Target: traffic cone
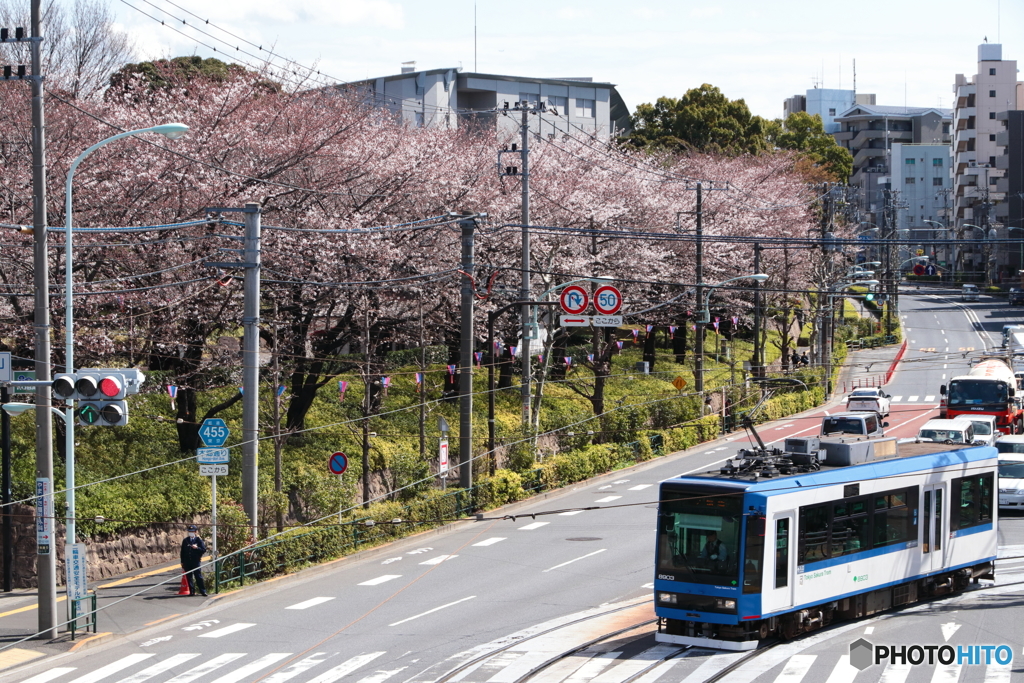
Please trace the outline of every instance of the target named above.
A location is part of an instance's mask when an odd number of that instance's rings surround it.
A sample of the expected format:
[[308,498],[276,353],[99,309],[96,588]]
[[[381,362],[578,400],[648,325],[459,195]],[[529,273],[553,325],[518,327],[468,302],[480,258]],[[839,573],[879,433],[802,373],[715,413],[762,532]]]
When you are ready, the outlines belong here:
[[188,586],[187,576],[183,573],[181,578],[181,582],[178,594],[176,595],[190,595],[189,584]]

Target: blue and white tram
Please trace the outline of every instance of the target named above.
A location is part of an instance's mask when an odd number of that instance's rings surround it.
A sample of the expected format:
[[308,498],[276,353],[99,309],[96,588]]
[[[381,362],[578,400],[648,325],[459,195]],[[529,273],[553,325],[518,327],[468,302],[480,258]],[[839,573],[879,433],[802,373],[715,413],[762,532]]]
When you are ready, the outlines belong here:
[[901,457],[842,467],[828,467],[811,459],[810,467],[796,465],[793,458],[766,458],[753,468],[748,460],[729,463],[718,472],[680,477],[661,482],[656,551],[655,607],[659,622],[658,641],[735,650],[755,649],[759,640],[774,635],[791,638],[843,618],[856,618],[927,597],[962,591],[975,578],[993,578],[997,552],[996,451],[993,447],[960,448],[931,444],[899,444]]

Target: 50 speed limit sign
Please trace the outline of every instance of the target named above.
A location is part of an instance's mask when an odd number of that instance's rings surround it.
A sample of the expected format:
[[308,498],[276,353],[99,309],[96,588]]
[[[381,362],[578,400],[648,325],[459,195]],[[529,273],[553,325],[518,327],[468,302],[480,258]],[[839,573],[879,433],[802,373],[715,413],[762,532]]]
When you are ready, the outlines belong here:
[[619,311],[622,305],[622,297],[620,292],[616,287],[609,285],[600,286],[595,292],[593,305],[597,312],[603,315],[613,315]]

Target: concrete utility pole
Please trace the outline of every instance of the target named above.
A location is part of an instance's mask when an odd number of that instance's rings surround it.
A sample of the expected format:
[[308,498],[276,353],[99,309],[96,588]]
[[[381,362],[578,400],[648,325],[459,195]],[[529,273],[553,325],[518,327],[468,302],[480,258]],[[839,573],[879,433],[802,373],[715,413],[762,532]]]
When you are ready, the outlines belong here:
[[[531,296],[531,281],[530,236],[529,232],[530,216],[529,191],[529,104],[524,101],[519,103],[522,110],[521,133],[522,152],[521,203],[522,240],[521,275],[522,279],[520,297],[523,302],[530,302]],[[531,308],[528,303],[524,303],[522,310],[522,335],[520,356],[522,367],[521,398],[522,402],[522,425],[529,426],[531,422],[531,383],[532,375],[530,351],[531,319]]]
[[[696,303],[699,307],[703,301],[703,250],[702,237],[703,233],[702,214],[702,182],[697,182],[696,187],[696,206],[695,219],[696,241],[696,262],[695,267],[696,289]],[[705,324],[702,317],[697,317],[694,350],[694,368],[695,388],[696,392],[703,392],[704,388],[703,370],[704,366],[704,340]]]
[[254,541],[258,536],[258,500],[259,392],[258,374],[259,364],[259,342],[261,209],[258,203],[246,203],[244,210],[244,220],[245,228],[243,258],[245,265],[244,281],[243,350],[243,445],[242,487],[243,509],[249,519],[251,534]]
[[[37,381],[48,381],[51,377],[51,348],[49,310],[50,305],[49,290],[47,228],[45,134],[43,88],[41,66],[41,0],[31,0],[31,85],[33,178],[34,284],[35,369]],[[56,582],[56,556],[53,551],[53,540],[46,546],[37,545],[38,627],[38,639],[51,640],[57,637]],[[49,499],[44,509],[52,511],[53,454],[51,396],[49,387],[41,386],[36,391],[36,478],[49,482]]]
[[[754,377],[763,377],[763,354],[761,324],[761,303],[760,282],[754,280],[754,341],[752,371]],[[763,248],[759,243],[755,243],[754,248],[754,273],[761,273],[761,252]]]
[[472,486],[473,432],[472,414],[473,406],[473,369],[474,329],[474,297],[473,276],[475,267],[474,260],[474,236],[476,225],[475,215],[470,214],[460,221],[462,250],[460,358],[459,379],[460,405],[460,425],[459,472],[460,486],[467,489]]

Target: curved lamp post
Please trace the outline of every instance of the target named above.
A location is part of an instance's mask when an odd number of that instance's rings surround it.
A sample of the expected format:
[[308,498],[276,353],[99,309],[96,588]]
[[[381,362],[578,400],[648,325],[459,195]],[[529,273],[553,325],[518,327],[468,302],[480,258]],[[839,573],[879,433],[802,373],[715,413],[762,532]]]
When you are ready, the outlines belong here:
[[[187,125],[180,123],[170,123],[157,126],[123,132],[100,141],[85,150],[74,160],[69,169],[66,181],[65,214],[66,221],[65,230],[65,309],[65,370],[69,373],[74,373],[73,350],[73,262],[72,249],[73,235],[72,184],[75,172],[82,161],[96,150],[110,143],[121,139],[146,133],[158,133],[172,140],[178,139],[189,130]],[[74,428],[74,400],[68,400],[64,416],[66,439],[66,543],[76,543],[75,506]]]
[[708,288],[704,295],[703,307],[701,313],[701,318],[696,322],[702,324],[706,324],[710,323],[709,301],[714,289],[729,282],[751,279],[759,283],[764,282],[769,279],[769,275],[762,273],[734,277],[712,285],[704,284],[699,286]]

